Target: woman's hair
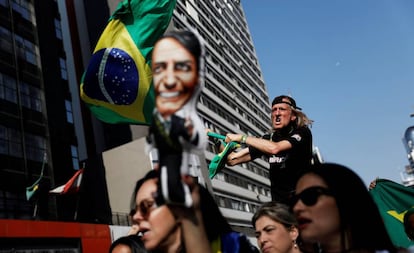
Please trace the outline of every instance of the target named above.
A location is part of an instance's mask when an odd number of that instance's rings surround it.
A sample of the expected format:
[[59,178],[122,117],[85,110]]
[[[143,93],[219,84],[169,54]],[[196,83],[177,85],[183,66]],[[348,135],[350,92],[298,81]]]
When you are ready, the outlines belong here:
[[109,249],[109,253],[111,253],[116,246],[120,245],[124,245],[128,246],[131,250],[132,253],[146,253],[147,251],[144,246],[143,243],[139,237],[135,235],[131,235],[127,236],[124,236],[117,239],[113,242],[112,243]]
[[[311,173],[315,174],[323,179],[336,201],[339,212],[341,228],[342,232],[343,250],[387,250],[391,252],[396,251],[386,229],[378,209],[367,188],[361,178],[352,170],[342,165],[331,163],[321,163],[311,167],[310,171],[306,172],[305,175]],[[348,245],[346,249],[344,245]]]
[[136,183],[133,193],[131,197],[130,206],[131,207],[130,216],[132,216],[135,214],[136,202],[136,196],[138,192],[138,191],[143,184],[145,182],[150,179],[154,179],[159,177],[159,174],[157,170],[151,170],[147,172],[143,178],[139,179]]
[[298,224],[296,219],[294,215],[290,210],[288,206],[284,204],[272,201],[264,203],[260,206],[254,214],[252,218],[252,224],[255,229],[255,227],[256,221],[260,218],[264,216],[268,217],[274,221],[282,224],[287,228],[291,228],[292,226],[297,227]]

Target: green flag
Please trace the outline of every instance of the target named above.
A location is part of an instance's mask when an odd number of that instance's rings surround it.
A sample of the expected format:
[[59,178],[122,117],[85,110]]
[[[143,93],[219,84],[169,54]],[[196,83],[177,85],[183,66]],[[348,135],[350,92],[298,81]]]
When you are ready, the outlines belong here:
[[125,123],[143,125],[150,125],[155,102],[155,97],[152,85],[151,55],[154,44],[167,29],[177,0],[125,0],[118,5],[116,10],[112,15],[96,46],[88,66],[82,77],[80,89],[82,99],[97,118],[107,123]]
[[414,245],[414,242],[410,241],[404,230],[403,221],[404,215],[408,209],[414,206],[414,189],[385,179],[376,179],[376,186],[370,190],[370,194],[371,194],[378,207],[388,232],[395,246],[404,247],[409,247],[410,245]]
[[44,154],[41,171],[39,178],[30,186],[26,187],[26,199],[29,201],[34,195],[38,190],[39,188],[40,181],[42,180],[44,172],[44,170],[46,162],[46,153],[44,153]]

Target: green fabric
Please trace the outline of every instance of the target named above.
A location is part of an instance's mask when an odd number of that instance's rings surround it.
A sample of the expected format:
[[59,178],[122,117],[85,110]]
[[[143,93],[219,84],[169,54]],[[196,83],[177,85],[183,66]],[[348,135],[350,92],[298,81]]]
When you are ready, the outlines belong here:
[[206,134],[211,137],[219,139],[223,141],[225,140],[226,136],[218,134],[219,133],[209,132]]
[[41,173],[39,177],[31,186],[27,187],[26,188],[26,198],[28,202],[34,195],[35,195],[39,188],[40,181],[42,180],[44,173],[45,166],[46,162],[46,154],[44,154],[42,165]]
[[414,189],[394,182],[386,179],[376,179],[376,186],[370,190],[370,193],[377,205],[383,219],[388,232],[395,246],[402,247],[409,247],[410,245],[414,245],[414,242],[409,240],[404,230],[403,219],[407,210],[414,206]]
[[224,150],[218,154],[214,156],[209,165],[209,176],[211,180],[218,172],[219,172],[224,168],[226,163],[227,157],[232,151],[240,146],[237,142],[230,142],[225,145],[225,146]]
[[151,60],[151,55],[155,42],[160,38],[167,28],[172,17],[176,2],[175,0],[123,0],[112,15],[96,46],[90,61],[82,77],[80,89],[81,98],[96,117],[100,120],[111,124],[126,123],[140,125],[151,125],[152,115],[155,104],[155,94],[152,81]]

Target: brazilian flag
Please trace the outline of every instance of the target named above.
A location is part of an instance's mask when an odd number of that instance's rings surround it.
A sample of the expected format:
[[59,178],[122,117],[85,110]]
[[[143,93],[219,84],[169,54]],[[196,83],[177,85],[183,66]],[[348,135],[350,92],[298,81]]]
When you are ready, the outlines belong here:
[[44,153],[44,154],[41,171],[39,178],[30,186],[26,187],[26,198],[28,201],[36,194],[39,189],[41,180],[42,180],[44,173],[45,166],[46,162],[46,153]]
[[141,125],[150,125],[155,104],[155,97],[152,83],[151,62],[151,55],[154,44],[166,30],[169,24],[176,4],[176,0],[125,0],[118,5],[116,10],[112,15],[96,46],[90,61],[82,77],[80,88],[80,94],[81,98],[99,120],[112,124],[125,123]]
[[395,246],[404,247],[406,248],[414,244],[414,242],[410,241],[404,230],[403,221],[404,215],[407,211],[409,209],[414,206],[414,188],[408,187],[386,179],[376,179],[376,186],[370,190],[370,193],[377,205],[382,217],[389,235],[390,235],[391,239]]

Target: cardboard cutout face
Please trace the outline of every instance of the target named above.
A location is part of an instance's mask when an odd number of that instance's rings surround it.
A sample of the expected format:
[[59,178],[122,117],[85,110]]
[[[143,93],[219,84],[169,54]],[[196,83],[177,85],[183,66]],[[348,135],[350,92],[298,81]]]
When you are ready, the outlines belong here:
[[165,38],[158,42],[154,48],[152,64],[153,77],[153,81],[155,89],[156,101],[156,107],[158,111],[163,117],[167,117],[181,109],[191,98],[194,93],[195,87],[198,83],[197,63],[195,57],[181,44],[176,40],[172,38]]
[[166,203],[191,206],[192,200],[188,186],[182,182],[181,177],[185,175],[192,175],[190,171],[190,154],[205,150],[206,136],[202,122],[197,113],[196,107],[202,84],[202,64],[202,46],[198,38],[194,33],[187,31],[174,31],[167,34],[155,43],[152,58],[152,67],[156,106],[154,113],[153,122],[150,131],[155,146],[158,151],[160,176],[161,193]]

